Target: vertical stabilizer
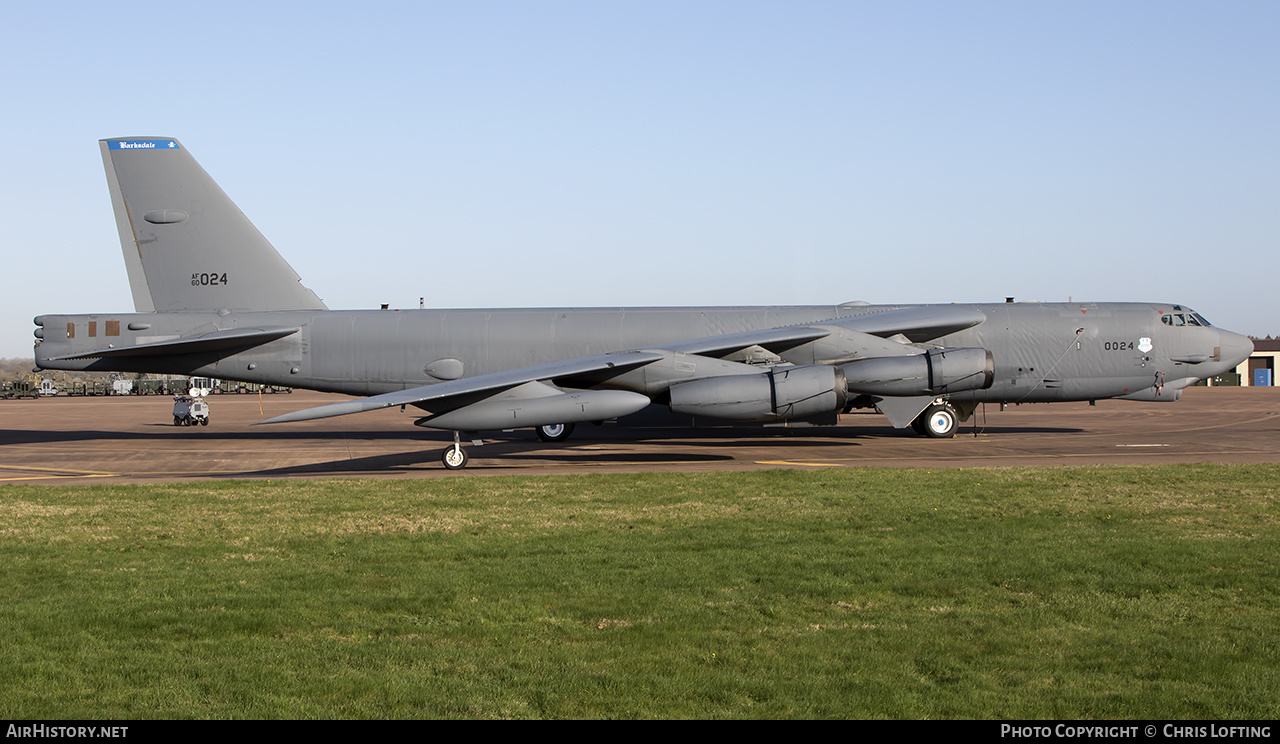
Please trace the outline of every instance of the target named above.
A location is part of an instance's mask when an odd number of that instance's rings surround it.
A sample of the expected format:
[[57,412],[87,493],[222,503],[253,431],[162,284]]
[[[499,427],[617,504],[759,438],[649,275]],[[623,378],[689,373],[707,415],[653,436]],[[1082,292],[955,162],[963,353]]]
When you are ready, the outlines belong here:
[[326,310],[322,300],[301,284],[300,277],[176,139],[164,138],[120,138],[100,141],[110,192],[135,305],[137,312],[216,311]]

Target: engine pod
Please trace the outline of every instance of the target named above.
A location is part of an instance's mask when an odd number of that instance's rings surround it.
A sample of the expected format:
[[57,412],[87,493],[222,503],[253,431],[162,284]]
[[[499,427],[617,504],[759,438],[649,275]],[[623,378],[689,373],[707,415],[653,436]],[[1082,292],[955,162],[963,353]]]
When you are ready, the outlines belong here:
[[732,375],[701,379],[672,386],[670,390],[672,411],[685,415],[744,421],[764,421],[806,418],[841,410],[846,402],[846,387],[843,373],[836,367],[816,365],[799,367],[779,367],[762,374]]
[[[597,421],[633,414],[651,403],[647,396],[629,391],[613,390],[574,390],[533,397],[501,395],[434,416],[419,420],[414,423],[425,427],[466,431],[480,431],[590,421]],[[550,389],[541,383],[532,383]]]
[[949,349],[932,349],[923,354],[898,357],[881,357],[861,360],[843,365],[849,393],[888,396],[938,395],[989,388],[994,380],[994,362],[990,352],[982,348],[953,348]]

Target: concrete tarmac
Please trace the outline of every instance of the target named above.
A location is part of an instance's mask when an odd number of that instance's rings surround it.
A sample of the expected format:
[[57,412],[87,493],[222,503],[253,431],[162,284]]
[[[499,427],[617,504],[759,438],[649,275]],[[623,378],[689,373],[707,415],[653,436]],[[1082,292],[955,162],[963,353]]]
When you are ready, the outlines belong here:
[[398,408],[308,422],[252,427],[253,423],[283,413],[347,399],[343,396],[298,391],[292,394],[210,396],[210,425],[195,428],[173,426],[171,397],[54,398],[0,401],[0,483],[167,482],[229,478],[367,477],[386,478],[614,472],[797,469],[862,466],[953,467],[1192,462],[1280,463],[1280,388],[1192,388],[1176,403],[1113,402],[1044,404],[980,408],[953,439],[938,440],[891,428],[884,417],[873,412],[846,414],[837,428],[626,428],[579,424],[572,438],[560,444],[541,444],[530,430],[488,434],[483,447],[467,446],[472,460],[464,471],[448,471],[440,464],[440,452],[452,443],[452,434],[414,427],[415,408],[402,413]]

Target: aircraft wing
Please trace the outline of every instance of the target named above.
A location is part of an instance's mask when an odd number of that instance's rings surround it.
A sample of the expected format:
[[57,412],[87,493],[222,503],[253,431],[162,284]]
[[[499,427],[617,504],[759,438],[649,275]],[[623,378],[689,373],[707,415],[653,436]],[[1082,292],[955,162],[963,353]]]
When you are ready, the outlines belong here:
[[[446,411],[478,402],[524,385],[562,380],[592,385],[603,377],[610,377],[678,355],[722,357],[752,346],[778,352],[823,339],[836,333],[883,337],[900,334],[911,340],[928,340],[984,322],[986,316],[977,310],[960,306],[915,306],[795,326],[749,331],[657,345],[646,349],[612,352],[427,385],[294,412],[259,422],[263,424],[304,421],[376,410],[393,406],[415,405],[434,412]],[[888,344],[893,348],[881,352],[897,357],[899,343],[876,338],[877,346]],[[612,391],[611,396],[633,395],[635,400],[609,402],[623,405],[638,404],[641,395]],[[547,394],[545,390],[530,394],[537,396]],[[519,390],[511,395],[523,397]]]
[[598,378],[602,373],[611,376],[667,358],[670,353],[722,356],[757,344],[772,349],[787,348],[830,335],[830,329],[797,327],[751,331],[661,345],[655,350],[613,352],[432,384],[294,412],[263,421],[258,424],[283,423],[310,420],[363,412],[401,405],[412,405],[439,402],[446,408],[456,401],[471,400],[499,393],[527,383],[573,378]]
[[821,325],[835,325],[851,330],[887,338],[900,333],[914,343],[928,341],[978,325],[986,320],[987,316],[977,308],[959,305],[922,305],[872,312],[826,321]]
[[679,353],[720,357],[756,345],[775,353],[829,336],[835,327],[883,338],[900,334],[916,343],[933,339],[978,325],[986,320],[986,315],[975,308],[956,305],[939,305],[935,306],[913,306],[815,322],[803,325],[721,335],[660,345],[661,349]]
[[751,346],[760,346],[770,351],[777,352],[808,342],[820,339],[830,335],[831,330],[805,326],[798,326],[729,334],[660,345],[660,349],[683,354],[695,354],[714,357],[724,356]]
[[661,352],[639,351],[627,351],[595,355],[427,385],[389,393],[294,412],[256,423],[265,424],[304,421],[369,411],[395,406],[439,402],[447,407],[453,400],[467,400],[496,394],[524,384],[603,372],[620,373],[666,358]]

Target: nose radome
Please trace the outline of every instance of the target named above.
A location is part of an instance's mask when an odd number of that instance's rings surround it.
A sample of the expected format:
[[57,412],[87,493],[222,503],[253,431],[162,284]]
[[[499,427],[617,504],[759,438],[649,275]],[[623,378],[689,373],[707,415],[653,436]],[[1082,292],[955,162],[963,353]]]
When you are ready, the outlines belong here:
[[1254,350],[1253,340],[1245,336],[1224,330],[1219,330],[1220,357],[1222,362],[1231,364],[1233,366],[1238,365],[1246,360]]

